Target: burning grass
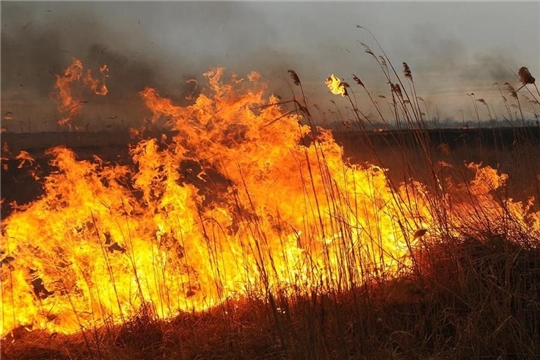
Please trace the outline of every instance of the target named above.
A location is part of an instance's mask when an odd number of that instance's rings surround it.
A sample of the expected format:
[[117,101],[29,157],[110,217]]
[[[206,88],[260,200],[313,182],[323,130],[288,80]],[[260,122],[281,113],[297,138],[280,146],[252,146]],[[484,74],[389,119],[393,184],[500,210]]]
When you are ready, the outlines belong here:
[[[283,103],[274,97],[264,98],[266,87],[257,73],[224,82],[224,69],[214,69],[205,74],[209,85],[190,106],[180,106],[160,95],[157,89],[147,88],[139,94],[152,115],[150,121],[174,132],[145,139],[143,129],[134,129],[129,163],[108,163],[97,157],[81,161],[71,149],[61,146],[47,150],[53,172],[43,178],[44,196],[17,208],[2,223],[2,353],[7,357],[28,359],[35,358],[396,358],[502,356],[532,356],[540,354],[538,311],[540,216],[535,198],[518,201],[507,196],[508,175],[482,164],[439,161],[434,155],[409,66],[403,63],[409,94],[398,76],[393,83],[387,58],[378,57],[368,48],[389,80],[397,129],[410,129],[412,150],[393,133],[395,157],[403,170],[403,182],[389,176],[382,157],[366,136],[371,163],[357,164],[348,161],[330,131],[315,127],[297,72],[289,70],[293,83],[301,89],[302,98]],[[352,87],[333,75],[326,82],[334,93],[350,100],[357,127],[366,133],[370,121],[351,99]],[[530,143],[529,161],[539,160],[532,139],[521,133]],[[30,154],[20,153],[21,166],[32,166]],[[58,77],[57,86],[75,86],[68,80]],[[75,91],[61,90],[73,105]],[[450,158],[453,154],[448,145],[440,150]],[[82,65],[75,61],[73,66],[82,74]],[[535,178],[538,174],[533,165],[529,169]],[[355,76],[356,84],[367,87]],[[387,122],[377,107],[382,123]]]
[[417,253],[418,272],[387,281],[377,279],[348,291],[316,292],[303,296],[276,296],[273,301],[251,298],[240,301],[229,300],[214,308],[199,313],[183,313],[168,321],[160,320],[145,312],[121,325],[106,325],[100,328],[70,335],[19,329],[3,340],[4,358],[31,359],[53,358],[58,359],[145,359],[166,358],[211,359],[354,358],[384,359],[393,358],[449,358],[504,357],[533,358],[540,353],[539,342],[540,327],[539,318],[540,253],[538,249],[516,244],[502,237],[450,239],[436,244],[430,242]]

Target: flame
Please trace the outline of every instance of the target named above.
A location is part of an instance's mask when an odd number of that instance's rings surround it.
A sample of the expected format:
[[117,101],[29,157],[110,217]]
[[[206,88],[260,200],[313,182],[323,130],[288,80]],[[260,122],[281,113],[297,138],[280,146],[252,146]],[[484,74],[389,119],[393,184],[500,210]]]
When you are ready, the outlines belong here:
[[[310,127],[299,124],[299,116],[282,110],[274,97],[264,101],[265,85],[258,74],[252,72],[246,81],[235,76],[227,83],[223,83],[224,69],[218,68],[205,73],[209,86],[190,106],[179,106],[149,87],[140,92],[141,99],[153,114],[151,121],[168,118],[167,124],[176,136],[141,141],[130,150],[133,166],[104,164],[98,157],[91,161],[78,160],[74,152],[62,146],[48,150],[55,171],[43,180],[45,195],[2,221],[1,289],[3,298],[0,331],[2,336],[19,326],[65,333],[71,333],[103,324],[120,323],[145,310],[161,318],[170,318],[182,311],[201,311],[227,300],[248,296],[265,296],[270,293],[301,294],[314,290],[347,289],[373,275],[394,274],[410,264],[408,257],[411,241],[421,241],[427,232],[436,235],[438,227],[429,193],[421,183],[413,182],[393,190],[388,184],[384,169],[373,165],[358,166],[344,163],[342,150],[323,128],[308,146],[300,140],[313,135]],[[478,167],[476,182],[481,185],[486,178],[494,179],[493,188],[504,183],[500,175]],[[82,73],[82,65],[76,60],[61,80],[67,85]],[[462,215],[469,210],[464,203],[448,216],[459,227]],[[471,193],[494,205],[487,188]],[[66,85],[64,109],[74,103]],[[511,203],[512,211],[525,214],[523,205]],[[536,230],[540,223],[538,214],[534,214]],[[523,215],[524,227],[532,222]]]
[[2,164],[2,168],[4,171],[8,171],[9,169],[9,167],[7,163],[9,161],[9,157],[5,157],[11,153],[7,142],[4,142],[2,146],[1,151],[0,161]]
[[16,157],[17,160],[21,160],[21,161],[18,167],[19,169],[22,168],[27,162],[30,166],[33,165],[35,160],[34,159],[27,151],[20,151],[20,152]]
[[69,125],[69,122],[74,118],[82,104],[86,102],[74,93],[74,88],[76,84],[81,82],[88,87],[97,95],[105,95],[109,92],[104,81],[109,70],[107,65],[100,66],[100,72],[102,76],[102,80],[92,78],[92,72],[89,68],[83,73],[83,64],[79,59],[74,58],[71,65],[65,69],[63,76],[56,75],[56,80],[55,87],[58,91],[58,99],[60,103],[57,110],[61,113],[68,113],[57,122],[61,125]]
[[336,95],[340,95],[345,96],[347,95],[347,91],[346,89],[347,85],[338,78],[332,74],[327,78],[326,78],[325,82],[331,92]]

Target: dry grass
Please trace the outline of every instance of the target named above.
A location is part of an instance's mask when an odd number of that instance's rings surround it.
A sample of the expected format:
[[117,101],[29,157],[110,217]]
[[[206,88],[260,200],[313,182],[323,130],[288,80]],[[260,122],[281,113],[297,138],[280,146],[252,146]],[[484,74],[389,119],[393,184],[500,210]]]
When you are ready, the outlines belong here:
[[3,341],[2,358],[9,359],[305,359],[401,359],[536,358],[540,353],[540,250],[517,245],[507,239],[490,235],[485,238],[448,239],[436,244],[427,244],[417,253],[420,274],[408,274],[390,281],[374,281],[347,292],[322,294],[314,292],[311,296],[290,298],[276,297],[275,304],[255,299],[226,303],[205,313],[181,314],[170,322],[160,321],[144,315],[118,327],[90,330],[83,334],[68,336],[20,330]]
[[[540,356],[540,239],[514,229],[514,219],[508,218],[508,227],[491,231],[465,229],[458,237],[446,232],[424,239],[426,231],[417,231],[415,235],[418,245],[409,249],[413,265],[393,278],[373,275],[348,290],[324,291],[314,288],[309,295],[285,296],[279,293],[225,302],[219,306],[201,313],[182,313],[170,321],[159,320],[150,309],[145,309],[138,316],[123,324],[92,329],[73,335],[53,334],[19,328],[2,340],[2,359],[446,359],[451,358],[534,359]],[[409,81],[409,94],[386,55],[379,57],[366,45],[362,44],[380,65],[389,81],[394,119],[386,119],[360,79],[354,75],[354,81],[366,91],[378,112],[381,122],[405,130],[386,133],[378,138],[368,132],[370,121],[353,102],[348,91],[344,94],[350,101],[358,130],[353,133],[341,134],[346,156],[356,156],[350,161],[360,163],[368,160],[390,169],[389,180],[392,186],[415,179],[424,182],[434,195],[433,210],[443,217],[445,209],[437,209],[441,178],[452,177],[458,182],[468,181],[462,162],[482,159],[518,179],[516,183],[509,182],[506,194],[498,193],[502,205],[507,198],[534,193],[540,199],[538,138],[523,129],[513,131],[517,145],[510,150],[494,128],[488,139],[495,145],[486,146],[486,133],[480,133],[479,143],[435,141],[420,110],[410,67],[404,62],[404,75]],[[315,130],[299,76],[294,70],[288,70],[293,83],[301,89],[302,99],[291,102]],[[512,97],[519,101],[517,91],[507,82]],[[325,166],[321,151],[321,167]]]
[[[442,237],[421,241],[414,251],[414,266],[394,279],[374,276],[348,291],[323,292],[316,289],[308,296],[285,297],[279,294],[263,299],[256,297],[228,302],[202,313],[182,313],[171,321],[157,320],[150,309],[123,325],[108,326],[69,336],[19,328],[2,341],[2,359],[304,359],[403,359],[536,358],[540,355],[540,258],[539,239],[523,234],[511,238],[509,234],[472,231],[457,237]],[[444,173],[458,179],[466,175],[456,170],[463,159],[471,159],[473,155],[499,165],[521,181],[509,185],[510,192],[528,194],[535,188],[533,182],[524,190],[525,178],[534,174],[524,164],[539,156],[536,144],[523,142],[511,150],[503,146],[504,142],[492,143],[484,135],[482,143],[466,142],[439,147],[440,140],[429,140],[433,148],[427,149],[433,162],[445,161],[457,167],[453,173]],[[413,134],[408,134],[403,144],[388,147],[388,141],[371,142],[372,150],[378,152],[380,161],[395,168],[389,175],[396,182],[409,175],[429,181],[431,175],[421,157],[426,153],[415,143]],[[356,154],[355,162],[361,162],[368,152],[358,147],[362,142],[343,139],[346,155]],[[403,156],[396,156],[396,152],[404,152]],[[406,164],[398,163],[404,157]]]

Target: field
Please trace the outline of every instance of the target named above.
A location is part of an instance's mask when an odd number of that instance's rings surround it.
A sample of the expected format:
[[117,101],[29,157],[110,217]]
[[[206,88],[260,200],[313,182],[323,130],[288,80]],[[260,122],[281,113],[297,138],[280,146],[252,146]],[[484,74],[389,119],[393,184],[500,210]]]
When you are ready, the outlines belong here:
[[[521,89],[505,83],[511,100],[504,99],[506,127],[497,126],[484,99],[471,98],[480,125],[478,106],[486,105],[491,121],[482,128],[441,129],[423,112],[409,66],[405,63],[400,77],[386,56],[377,56],[363,43],[366,53],[374,57],[388,81],[391,116],[386,118],[364,83],[355,74],[351,85],[332,75],[324,81],[331,92],[349,102],[341,130],[324,130],[305,96],[298,73],[289,69],[291,100],[269,95],[259,74],[252,72],[243,80],[218,67],[204,73],[208,85],[182,106],[147,86],[138,94],[150,115],[141,127],[127,132],[89,132],[77,126],[77,113],[92,103],[74,94],[107,96],[106,76],[96,80],[77,58],[56,81],[62,125],[76,129],[68,133],[2,134],[2,246],[0,255],[2,359],[400,359],[539,358],[540,349],[540,128],[524,116],[520,99],[525,91],[536,101],[534,79],[525,66],[518,70]],[[372,102],[368,117],[352,98],[352,86]]]
[[[470,229],[470,235],[431,237],[411,251],[414,263],[397,274],[371,274],[347,289],[312,288],[307,294],[268,293],[262,297],[254,293],[237,300],[232,299],[200,312],[183,312],[168,321],[159,320],[152,311],[141,310],[136,316],[122,324],[107,324],[71,335],[41,330],[29,331],[22,327],[16,329],[2,340],[2,359],[153,359],[160,358],[183,359],[371,359],[522,358],[536,358],[540,353],[540,251],[537,247],[539,237],[523,233],[516,239],[509,223],[508,233],[494,228],[492,233],[479,229]],[[496,128],[492,129],[433,130],[422,132],[432,164],[446,163],[448,167],[435,168],[440,172],[452,166],[454,181],[469,181],[471,174],[466,174],[463,164],[481,161],[509,175],[500,200],[512,198],[522,200],[539,192],[537,178],[540,155],[539,128]],[[42,180],[53,169],[46,164],[52,156],[43,154],[45,149],[59,144],[73,149],[80,160],[92,160],[95,154],[105,162],[131,164],[127,144],[136,142],[126,133],[51,133],[47,134],[5,134],[2,138],[14,155],[25,149],[36,162],[17,168],[21,161],[11,157],[2,173],[3,213],[10,213],[8,203],[15,200],[21,205],[44,194],[39,181],[35,181],[27,170],[34,168]],[[426,152],[419,147],[415,131],[385,132],[347,132],[334,133],[336,141],[344,147],[343,156],[353,163],[376,162],[389,169],[388,182],[397,184],[411,177],[429,184],[431,174],[426,164]],[[538,196],[532,207],[538,208]]]
[[[536,153],[536,146],[540,141],[540,131],[538,127],[496,127],[498,128],[444,129],[431,129],[424,132],[433,160],[460,165],[466,162],[480,163],[496,168],[502,173],[511,174],[507,186],[511,198],[522,200],[533,195],[538,199],[535,174],[539,171],[533,166],[529,168],[523,164],[534,164]],[[45,177],[50,171],[48,164],[51,157],[45,154],[45,150],[60,145],[73,149],[80,160],[91,160],[96,156],[104,161],[125,164],[133,164],[129,154],[129,144],[134,144],[139,140],[132,138],[128,132],[85,132],[63,133],[51,132],[47,133],[7,133],[2,136],[2,143],[7,145],[9,152],[4,161],[8,169],[2,173],[2,213],[8,215],[11,211],[10,203],[15,200],[20,204],[28,203],[42,194],[42,186],[34,178],[28,170],[29,163],[19,168],[20,160],[15,158],[22,151],[28,152],[35,162],[34,171]],[[412,176],[417,180],[426,182],[425,164],[416,139],[416,132],[407,130],[399,131],[370,132],[352,131],[334,131],[333,136],[344,149],[344,157],[357,164],[374,161],[378,157],[381,165],[387,169],[392,181],[397,184]],[[160,133],[150,132],[145,137],[161,137]],[[169,137],[175,136],[175,132],[166,132]],[[411,172],[407,173],[404,159]],[[403,158],[402,150],[407,151]]]

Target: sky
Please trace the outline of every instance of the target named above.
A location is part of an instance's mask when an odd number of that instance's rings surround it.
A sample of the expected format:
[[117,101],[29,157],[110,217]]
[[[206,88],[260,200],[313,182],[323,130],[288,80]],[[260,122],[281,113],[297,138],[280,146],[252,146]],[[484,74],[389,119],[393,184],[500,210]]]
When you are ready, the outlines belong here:
[[[357,24],[371,31],[400,75],[403,62],[407,62],[412,72],[417,92],[431,118],[439,114],[440,119],[476,119],[470,92],[486,101],[499,119],[506,114],[501,95],[494,83],[499,83],[505,97],[511,99],[503,85],[506,81],[518,88],[520,83],[513,73],[525,65],[537,79],[540,75],[540,2],[437,1],[321,2],[300,1],[192,2],[179,1],[159,2],[96,1],[90,2],[11,2],[1,1],[1,75],[2,127],[10,131],[36,131],[67,130],[58,126],[57,104],[50,98],[54,91],[55,74],[61,74],[74,58],[81,59],[85,67],[96,71],[103,63],[109,66],[108,95],[102,99],[93,98],[80,114],[87,130],[120,129],[141,124],[139,91],[149,85],[180,104],[184,103],[189,79],[203,80],[202,74],[214,67],[221,66],[244,77],[252,71],[261,73],[270,90],[286,99],[291,97],[289,69],[296,70],[304,86],[309,102],[329,111],[336,107],[347,107],[348,100],[331,94],[323,81],[332,73],[349,83],[360,108],[364,113],[375,116],[365,93],[351,79],[356,74],[385,111],[391,114],[383,96],[390,97],[389,87],[375,59],[364,51],[363,42],[378,56],[383,54],[371,35]],[[524,104],[525,116],[540,112],[540,105]],[[489,120],[487,110],[478,102],[481,120]]]

